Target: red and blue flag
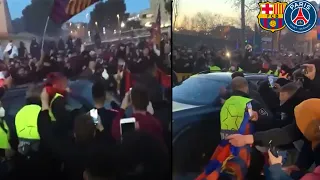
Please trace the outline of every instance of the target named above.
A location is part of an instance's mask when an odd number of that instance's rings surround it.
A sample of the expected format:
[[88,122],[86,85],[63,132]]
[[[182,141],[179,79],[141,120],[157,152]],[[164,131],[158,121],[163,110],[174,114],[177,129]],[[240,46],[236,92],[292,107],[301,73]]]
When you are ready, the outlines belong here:
[[54,0],[54,2],[53,7],[51,12],[50,17],[52,21],[58,24],[61,24],[67,21],[84,10],[88,7],[95,3],[99,1],[100,0]]

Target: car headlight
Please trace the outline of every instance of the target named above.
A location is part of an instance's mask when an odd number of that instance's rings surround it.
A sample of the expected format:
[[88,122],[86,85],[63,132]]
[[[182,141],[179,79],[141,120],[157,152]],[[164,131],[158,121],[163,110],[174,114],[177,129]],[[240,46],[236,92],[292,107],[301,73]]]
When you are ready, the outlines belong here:
[[230,58],[231,56],[230,52],[226,52],[226,57]]

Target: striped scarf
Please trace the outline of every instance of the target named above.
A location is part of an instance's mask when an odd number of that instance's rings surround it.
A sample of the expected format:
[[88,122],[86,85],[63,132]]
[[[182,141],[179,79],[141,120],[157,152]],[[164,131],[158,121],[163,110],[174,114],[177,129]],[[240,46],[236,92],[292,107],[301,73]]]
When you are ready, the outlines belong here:
[[[229,179],[239,180],[243,180],[247,173],[250,162],[251,154],[250,156],[251,149],[251,145],[247,145],[242,147],[235,147],[230,144],[227,140],[221,140],[220,144],[218,145],[210,159],[209,163],[205,168],[204,172],[197,177],[196,180],[216,180],[220,177],[225,176],[229,177]],[[247,112],[237,133],[244,134],[252,134],[253,130],[253,126],[249,121],[249,116]]]

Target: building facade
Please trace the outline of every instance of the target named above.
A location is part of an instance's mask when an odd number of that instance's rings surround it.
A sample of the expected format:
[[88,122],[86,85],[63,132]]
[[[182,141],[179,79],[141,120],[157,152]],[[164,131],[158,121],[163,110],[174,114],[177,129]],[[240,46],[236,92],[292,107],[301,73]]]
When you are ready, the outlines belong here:
[[8,0],[0,0],[0,24],[1,22],[0,31],[0,36],[8,36],[8,34],[13,32],[13,30],[11,22],[11,17],[8,6],[7,1]]
[[143,10],[139,13],[134,15],[127,20],[140,20],[143,27],[151,27],[152,23],[155,22],[157,17],[159,5],[160,5],[161,21],[161,27],[166,27],[171,25],[171,19],[170,15],[166,12],[165,7],[165,1],[163,0],[149,0],[150,8]]

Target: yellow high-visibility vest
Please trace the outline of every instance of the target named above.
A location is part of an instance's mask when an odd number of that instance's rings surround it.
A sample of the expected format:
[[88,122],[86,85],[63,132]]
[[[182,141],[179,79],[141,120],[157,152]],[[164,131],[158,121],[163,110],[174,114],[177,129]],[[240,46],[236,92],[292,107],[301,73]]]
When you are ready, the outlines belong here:
[[15,120],[15,126],[17,134],[19,140],[39,140],[40,138],[38,131],[38,127],[37,124],[38,120],[38,116],[41,110],[41,107],[38,105],[30,104],[32,105],[26,105],[21,109],[20,109],[16,115]]
[[209,69],[210,67],[210,71],[221,71],[221,68],[217,66],[210,66]]
[[1,121],[0,123],[3,123],[3,127],[4,128],[0,127],[0,149],[9,149],[11,148],[9,142],[9,129],[5,121],[1,119],[0,121]]
[[[243,72],[243,69],[239,67],[238,68],[235,72]],[[231,66],[229,69],[230,72],[234,72],[231,70]]]
[[56,121],[56,119],[52,111],[52,105],[55,99],[59,98],[57,97],[62,97],[64,96],[58,93],[56,93],[54,97],[52,99],[50,103],[49,114],[51,121]]
[[280,72],[277,68],[276,71],[274,73],[275,76],[279,76]]
[[[270,70],[266,73],[264,74],[272,74],[273,72],[274,71]],[[262,73],[261,70],[257,73]]]
[[233,130],[237,131],[239,129],[242,122],[245,114],[247,102],[248,103],[252,101],[252,99],[247,98],[239,96],[231,96],[230,98],[225,101],[222,107],[220,112],[221,130]]

